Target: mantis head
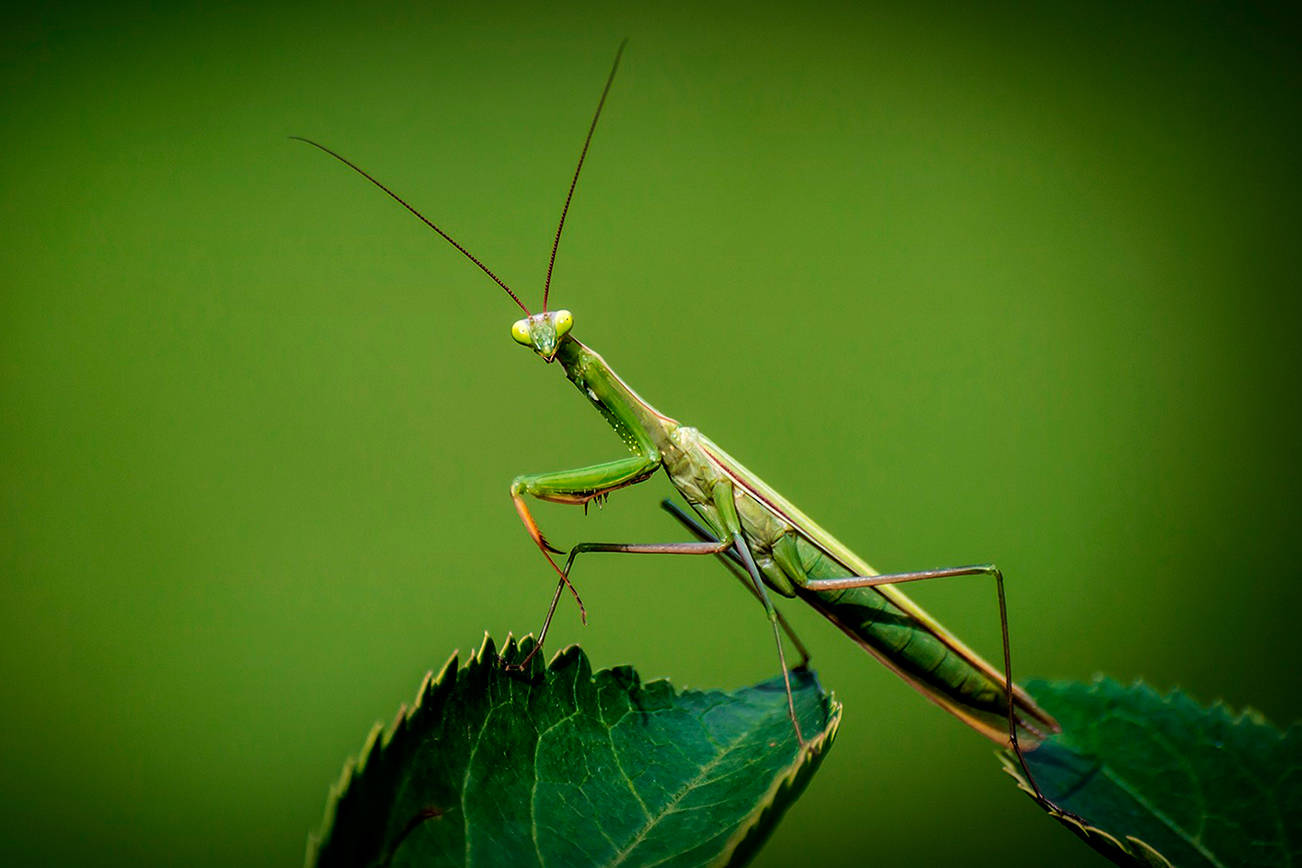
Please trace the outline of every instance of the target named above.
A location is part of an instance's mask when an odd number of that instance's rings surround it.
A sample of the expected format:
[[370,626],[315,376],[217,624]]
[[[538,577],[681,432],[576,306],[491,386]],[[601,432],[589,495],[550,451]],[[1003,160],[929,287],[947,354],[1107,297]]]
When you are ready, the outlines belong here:
[[572,328],[573,316],[569,310],[555,310],[532,315],[516,321],[511,328],[512,337],[517,343],[530,348],[548,363],[553,361],[562,339]]

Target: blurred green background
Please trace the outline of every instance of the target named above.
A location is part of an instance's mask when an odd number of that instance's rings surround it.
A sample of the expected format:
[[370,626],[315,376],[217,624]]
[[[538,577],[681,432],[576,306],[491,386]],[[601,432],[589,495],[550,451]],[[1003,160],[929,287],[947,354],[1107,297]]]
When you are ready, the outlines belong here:
[[[0,537],[0,863],[7,865],[296,865],[343,760],[455,649],[538,628],[553,583],[506,498],[513,475],[617,457],[619,442],[566,381],[508,339],[516,308],[481,274],[376,190],[287,134],[310,135],[342,150],[409,197],[537,305],[554,223],[592,110],[619,38],[631,40],[582,179],[557,265],[553,301],[576,312],[576,332],[665,413],[699,426],[884,571],[994,560],[1008,573],[1015,670],[1022,676],[1086,678],[1099,671],[1260,709],[1279,724],[1302,716],[1298,500],[1299,38],[1289,16],[1259,5],[1115,3],[958,9],[936,5],[365,5],[37,4],[7,19],[0,43],[3,521]],[[1096,864],[1001,775],[988,744],[917,696],[826,624],[792,610],[824,681],[847,705],[841,736],[823,771],[775,835],[760,864]],[[624,663],[683,685],[732,687],[770,677],[777,668],[762,613],[714,562],[594,558],[576,572],[592,622],[563,607],[551,647],[581,640],[598,667]],[[541,505],[539,519],[555,541],[680,538],[654,504],[669,488],[660,477],[592,512]],[[991,588],[958,582],[915,593],[951,627],[992,656],[999,646]]]

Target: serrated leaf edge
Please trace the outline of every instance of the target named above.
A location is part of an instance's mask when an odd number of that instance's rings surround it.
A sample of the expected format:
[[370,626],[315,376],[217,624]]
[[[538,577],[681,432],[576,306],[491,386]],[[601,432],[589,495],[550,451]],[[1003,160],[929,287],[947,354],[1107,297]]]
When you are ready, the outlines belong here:
[[[1259,729],[1269,729],[1277,741],[1285,742],[1296,736],[1302,737],[1302,722],[1295,722],[1282,731],[1263,714],[1250,706],[1245,706],[1236,713],[1233,707],[1221,698],[1205,706],[1183,689],[1174,686],[1165,695],[1139,677],[1127,684],[1098,672],[1084,686],[1087,694],[1097,695],[1104,688],[1114,686],[1121,692],[1140,692],[1148,694],[1162,704],[1170,706],[1177,700],[1189,701],[1207,717],[1222,716],[1233,726],[1249,726]],[[1100,852],[1108,848],[1130,857],[1139,864],[1170,868],[1173,864],[1152,845],[1134,836],[1125,836],[1125,844],[1114,835],[1075,816],[1046,808],[1047,813]],[[1008,750],[996,752],[1004,772],[1014,778],[1019,788],[1044,808],[1020,765]]]
[[[322,821],[315,832],[310,832],[306,847],[305,866],[314,866],[320,848],[333,826],[338,805],[347,794],[352,784],[364,774],[368,761],[377,749],[382,750],[390,744],[402,728],[412,720],[422,707],[427,697],[451,676],[455,678],[457,672],[466,671],[486,659],[497,657],[495,645],[490,635],[486,632],[479,649],[469,656],[464,665],[458,666],[459,649],[454,650],[435,676],[432,670],[426,672],[411,704],[401,704],[388,728],[377,720],[368,733],[358,754],[347,758],[335,783],[330,788]],[[516,649],[517,645],[512,635],[508,633],[504,647],[504,653]],[[568,646],[555,654],[549,666],[573,646]],[[531,640],[532,636],[525,636],[518,645]]]
[[1114,851],[1124,854],[1140,865],[1148,865],[1154,868],[1173,868],[1172,863],[1162,854],[1146,841],[1133,836],[1126,836],[1124,842],[1104,829],[1089,824],[1079,817],[1045,807],[1034,789],[1026,779],[1020,765],[1015,758],[1005,752],[995,752],[1004,772],[1014,778],[1018,787],[1029,796],[1052,817],[1099,852]]
[[836,699],[834,692],[823,694],[829,722],[819,735],[808,741],[796,755],[785,774],[775,778],[762,801],[728,841],[718,859],[712,865],[730,865],[737,851],[756,830],[766,826],[767,815],[779,804],[784,811],[787,804],[779,801],[782,795],[796,787],[802,773],[812,773],[821,762],[839,730],[843,707]]
[[[469,671],[476,665],[523,653],[534,638],[529,633],[518,641],[508,632],[500,656],[490,634],[486,631],[479,649],[471,654],[462,665],[458,665],[459,649],[453,651],[436,676],[432,670],[426,672],[411,704],[401,704],[388,728],[377,721],[368,733],[356,757],[347,757],[335,783],[331,786],[321,823],[308,837],[304,865],[311,868],[333,825],[338,807],[353,785],[364,773],[372,757],[389,746],[397,735],[420,711],[429,696],[459,673]],[[775,778],[764,798],[729,840],[713,864],[725,865],[730,863],[735,853],[764,822],[783,794],[795,787],[801,774],[815,770],[833,741],[841,722],[842,706],[829,691],[822,696],[829,719],[827,726],[798,752],[785,773]],[[574,656],[587,659],[581,645],[571,644],[558,650],[546,664],[547,670],[567,665]],[[614,669],[632,668],[623,666],[593,672],[588,664],[589,678]],[[669,684],[675,695],[698,691],[688,688],[678,688]],[[541,661],[536,656],[530,663],[530,674],[536,673]],[[645,686],[654,682],[642,682],[636,670],[631,669],[634,681]]]
[[[1233,726],[1248,725],[1270,729],[1281,741],[1293,737],[1293,732],[1302,727],[1302,722],[1295,722],[1285,729],[1281,729],[1259,710],[1247,705],[1236,711],[1232,705],[1221,698],[1205,705],[1181,687],[1172,687],[1164,694],[1140,677],[1126,683],[1102,673],[1095,673],[1088,682],[1082,682],[1089,693],[1096,693],[1105,686],[1112,685],[1123,691],[1144,691],[1167,705],[1177,700],[1187,700],[1196,706],[1205,714],[1216,714],[1226,717]],[[1053,679],[1037,679],[1028,680],[1034,682],[1054,683]]]

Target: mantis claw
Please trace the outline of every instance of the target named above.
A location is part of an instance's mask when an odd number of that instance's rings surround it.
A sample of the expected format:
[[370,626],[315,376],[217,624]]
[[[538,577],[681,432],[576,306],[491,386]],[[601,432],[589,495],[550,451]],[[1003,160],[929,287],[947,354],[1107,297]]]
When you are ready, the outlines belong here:
[[572,594],[580,609],[582,623],[586,626],[587,622],[586,609],[579,595],[566,574],[552,558],[552,553],[562,554],[563,551],[551,545],[544,537],[531,515],[523,498],[513,488],[511,496],[516,509],[530,536],[538,546],[546,559]]
[[539,643],[534,646],[519,663],[508,663],[504,662],[504,670],[510,672],[525,672],[534,656],[544,647]]

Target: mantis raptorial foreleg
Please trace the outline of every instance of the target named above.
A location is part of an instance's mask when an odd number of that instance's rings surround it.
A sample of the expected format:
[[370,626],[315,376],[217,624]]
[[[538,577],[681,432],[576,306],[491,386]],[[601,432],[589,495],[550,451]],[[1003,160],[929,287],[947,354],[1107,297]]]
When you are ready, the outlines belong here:
[[562,552],[546,540],[527,506],[525,495],[556,503],[581,504],[607,496],[614,490],[643,481],[655,472],[661,465],[660,453],[648,443],[640,443],[637,455],[570,470],[521,475],[512,482],[510,492],[515,507],[530,536],[559,577],[562,584],[570,590],[580,609],[582,621],[586,624],[586,609],[577,591],[569,580],[567,573],[552,559],[552,554]]

